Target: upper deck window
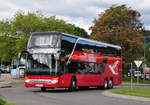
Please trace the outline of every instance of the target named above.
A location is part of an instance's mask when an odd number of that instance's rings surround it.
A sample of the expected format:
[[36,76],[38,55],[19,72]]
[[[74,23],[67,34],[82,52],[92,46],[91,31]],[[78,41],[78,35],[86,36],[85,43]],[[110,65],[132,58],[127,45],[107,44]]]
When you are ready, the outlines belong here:
[[57,35],[53,34],[55,35],[49,34],[35,34],[37,35],[32,35],[30,39],[28,48],[38,47],[42,47],[40,46],[45,47],[60,47],[60,35]]
[[114,47],[108,46],[104,44],[100,44],[84,40],[79,40],[78,42],[75,50],[86,53],[90,53],[100,55],[102,55],[110,57],[121,57],[121,49],[118,49]]

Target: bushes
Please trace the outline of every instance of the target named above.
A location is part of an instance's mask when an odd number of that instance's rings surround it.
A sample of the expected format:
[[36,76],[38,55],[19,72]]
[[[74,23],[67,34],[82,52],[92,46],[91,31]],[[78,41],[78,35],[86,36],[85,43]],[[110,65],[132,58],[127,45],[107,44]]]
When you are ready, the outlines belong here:
[[5,105],[6,103],[7,102],[3,100],[1,94],[0,97],[0,105]]
[[14,104],[9,104],[5,101],[2,99],[2,95],[0,93],[0,105],[16,105]]

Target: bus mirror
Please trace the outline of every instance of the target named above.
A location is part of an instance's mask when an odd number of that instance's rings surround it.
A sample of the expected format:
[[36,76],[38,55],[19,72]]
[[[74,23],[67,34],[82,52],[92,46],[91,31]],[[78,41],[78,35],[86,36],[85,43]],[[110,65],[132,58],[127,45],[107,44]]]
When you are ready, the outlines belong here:
[[18,53],[19,66],[20,64],[21,66],[22,62],[25,64],[26,64],[26,61],[23,57],[24,55],[25,57],[28,52],[26,51],[22,51]]
[[18,54],[18,58],[20,61],[21,56],[21,52],[19,52]]
[[21,57],[23,53],[29,53],[26,51],[22,51],[18,53],[18,59],[20,60]]
[[58,53],[54,55],[55,59],[58,60],[59,60],[60,54]]

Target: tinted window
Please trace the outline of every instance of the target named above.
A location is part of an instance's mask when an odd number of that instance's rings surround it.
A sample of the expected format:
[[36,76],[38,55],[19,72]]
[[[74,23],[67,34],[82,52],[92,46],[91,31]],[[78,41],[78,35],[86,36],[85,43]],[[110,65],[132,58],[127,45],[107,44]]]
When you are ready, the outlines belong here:
[[78,51],[89,53],[94,53],[96,48],[96,44],[94,43],[92,43],[87,41],[81,40],[79,40],[77,44],[76,49]]
[[118,49],[113,47],[107,46],[103,44],[100,44],[92,42],[81,40],[79,40],[76,47],[76,50],[81,52],[90,53],[101,55],[113,57],[120,57],[121,55],[121,49]]
[[106,66],[106,62],[108,61],[104,61],[101,63],[91,63],[85,62],[75,61],[71,61],[68,65],[68,72],[72,74],[102,74],[104,71]]
[[121,57],[121,49],[117,49],[117,57]]
[[64,49],[65,55],[67,54],[70,54],[72,52],[74,45],[76,41],[76,38],[64,35],[62,35],[61,40],[62,38],[61,47],[63,51]]
[[29,41],[29,47],[28,45],[29,48],[34,47],[40,46],[45,47],[47,46],[52,47],[60,47],[60,35],[51,34],[53,35],[49,34],[43,34],[45,35],[41,34],[36,34],[38,35],[32,35],[30,40]]

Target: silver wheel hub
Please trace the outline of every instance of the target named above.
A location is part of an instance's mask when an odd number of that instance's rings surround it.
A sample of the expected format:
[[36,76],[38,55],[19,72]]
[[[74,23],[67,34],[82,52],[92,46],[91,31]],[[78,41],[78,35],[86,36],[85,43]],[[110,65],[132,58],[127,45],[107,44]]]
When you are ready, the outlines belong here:
[[109,81],[109,86],[112,86],[112,80]]
[[106,89],[107,87],[107,81],[106,79],[104,85]]
[[75,88],[76,84],[75,86],[75,81],[73,81],[73,88]]

